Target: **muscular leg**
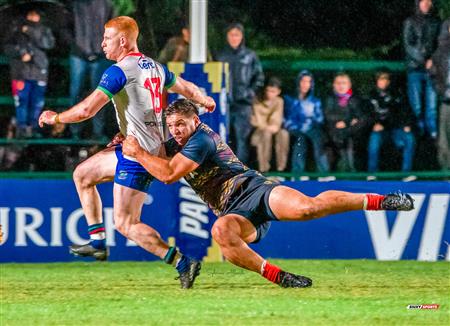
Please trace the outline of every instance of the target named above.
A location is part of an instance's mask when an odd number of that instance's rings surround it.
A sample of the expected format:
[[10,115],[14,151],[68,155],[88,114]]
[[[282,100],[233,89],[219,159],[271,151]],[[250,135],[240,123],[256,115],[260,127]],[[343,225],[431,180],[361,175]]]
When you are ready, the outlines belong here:
[[256,230],[252,223],[242,216],[235,214],[228,214],[217,219],[212,228],[211,232],[214,239],[219,245],[225,258],[233,264],[246,269],[259,273],[264,259],[251,249],[247,244],[255,240],[256,236]]
[[235,214],[228,214],[218,219],[214,224],[212,230],[212,235],[214,239],[219,245],[226,259],[235,265],[260,274],[268,280],[283,287],[308,287],[312,285],[312,280],[306,277],[283,271],[277,266],[271,264],[265,260],[246,244],[255,240],[257,235],[257,231],[251,222],[242,216]]
[[356,194],[340,191],[326,191],[315,197],[309,197],[294,189],[284,186],[277,186],[272,191],[269,197],[269,205],[276,217],[281,220],[295,220],[304,221],[342,212],[356,210],[362,210],[366,195],[362,194]]
[[163,259],[167,253],[169,248],[168,244],[164,242],[158,232],[154,229],[140,221],[140,217],[143,203],[147,194],[140,191],[114,183],[114,217],[116,228],[119,232],[129,239],[134,241],[141,247],[153,254]]
[[114,148],[108,148],[94,155],[77,166],[73,174],[73,177],[80,200],[88,225],[102,223],[102,204],[101,199],[97,190],[96,185],[105,182],[112,181],[114,177],[117,160]]
[[123,235],[134,242],[147,251],[159,257],[176,268],[180,276],[179,277],[182,288],[191,288],[196,278],[200,272],[201,264],[187,257],[173,247],[171,247],[164,241],[156,230],[141,222],[140,218],[142,207],[146,194],[143,192],[114,183],[114,217],[116,229]]

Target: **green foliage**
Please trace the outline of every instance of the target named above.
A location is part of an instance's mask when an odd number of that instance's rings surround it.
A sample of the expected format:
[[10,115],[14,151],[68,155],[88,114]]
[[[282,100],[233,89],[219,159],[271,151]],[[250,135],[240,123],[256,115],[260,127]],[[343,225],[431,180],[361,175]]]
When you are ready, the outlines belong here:
[[[111,263],[21,264],[4,264],[0,266],[1,271],[0,296],[1,301],[0,318],[2,325],[206,325],[449,325],[449,262],[432,263],[412,261],[386,262],[359,260],[346,261],[332,260],[281,260],[273,262],[288,270],[310,276],[314,281],[313,287],[308,289],[283,289],[271,284],[257,274],[237,268],[227,263],[206,263],[193,290],[179,290],[179,283],[173,279],[176,274],[173,268],[162,263],[131,262]],[[440,309],[431,311],[405,309],[408,304],[425,304],[440,303]]]
[[437,4],[437,6],[440,18],[443,20],[450,18],[450,1],[448,0],[439,0]]
[[114,5],[116,15],[120,16],[124,15],[126,16],[131,14],[135,12],[135,5],[133,0],[113,0],[113,7]]

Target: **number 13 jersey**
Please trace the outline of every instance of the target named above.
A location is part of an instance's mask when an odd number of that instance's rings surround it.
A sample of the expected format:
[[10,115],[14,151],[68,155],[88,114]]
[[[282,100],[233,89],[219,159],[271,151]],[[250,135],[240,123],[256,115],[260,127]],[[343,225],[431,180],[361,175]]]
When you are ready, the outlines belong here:
[[142,147],[152,154],[157,155],[164,139],[162,120],[162,94],[164,88],[169,88],[174,85],[176,78],[174,74],[167,69],[167,67],[140,53],[131,53],[105,71],[97,88],[102,91],[112,100],[116,110],[116,116],[120,131],[124,136],[131,135],[136,137]]

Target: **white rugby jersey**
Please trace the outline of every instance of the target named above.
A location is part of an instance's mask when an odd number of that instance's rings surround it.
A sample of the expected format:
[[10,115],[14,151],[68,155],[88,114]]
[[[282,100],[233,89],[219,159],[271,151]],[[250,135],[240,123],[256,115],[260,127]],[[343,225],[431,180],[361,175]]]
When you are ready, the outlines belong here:
[[121,133],[126,136],[131,134],[137,138],[141,146],[152,154],[157,155],[164,137],[162,121],[162,95],[164,87],[169,88],[175,83],[176,79],[175,75],[167,69],[167,67],[140,53],[130,53],[119,62],[111,66],[105,71],[97,88],[102,91],[112,100],[116,110],[116,115],[119,128]]

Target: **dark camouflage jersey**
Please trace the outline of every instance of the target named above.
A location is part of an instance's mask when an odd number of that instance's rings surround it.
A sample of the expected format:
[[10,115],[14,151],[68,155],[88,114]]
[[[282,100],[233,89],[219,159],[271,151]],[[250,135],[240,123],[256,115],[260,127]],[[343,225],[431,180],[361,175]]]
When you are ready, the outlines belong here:
[[250,169],[241,162],[218,134],[205,124],[201,123],[183,148],[177,144],[174,139],[170,139],[166,144],[166,151],[168,156],[172,156],[179,152],[186,157],[199,164],[198,168],[184,177],[185,179],[204,202],[206,202],[217,216],[221,216],[226,206],[231,195],[248,177],[259,176],[259,172]]

